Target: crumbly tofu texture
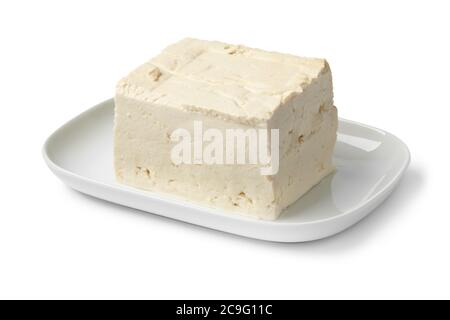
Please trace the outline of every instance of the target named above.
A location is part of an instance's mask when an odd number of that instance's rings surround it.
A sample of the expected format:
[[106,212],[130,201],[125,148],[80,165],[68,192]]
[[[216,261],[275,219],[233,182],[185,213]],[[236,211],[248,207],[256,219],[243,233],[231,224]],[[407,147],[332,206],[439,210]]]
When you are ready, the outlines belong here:
[[[119,182],[141,189],[171,194],[199,204],[235,212],[262,219],[273,220],[286,208],[333,171],[332,155],[336,139],[337,123],[337,111],[333,104],[332,80],[330,68],[325,60],[306,58],[215,42],[192,39],[185,39],[168,47],[159,55],[133,71],[117,84],[115,99],[114,159],[116,177]],[[279,129],[279,171],[276,175],[266,176],[260,174],[260,165],[248,164],[241,165],[173,164],[170,158],[171,150],[175,143],[170,138],[171,133],[178,128],[188,129],[193,136],[193,122],[202,121],[204,128],[231,129],[246,129],[250,128]]]

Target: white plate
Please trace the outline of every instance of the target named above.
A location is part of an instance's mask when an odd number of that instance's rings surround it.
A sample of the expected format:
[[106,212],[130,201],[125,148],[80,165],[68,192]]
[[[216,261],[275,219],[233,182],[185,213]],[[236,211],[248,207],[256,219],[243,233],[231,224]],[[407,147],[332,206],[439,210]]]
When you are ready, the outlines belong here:
[[110,99],[88,110],[66,124],[50,136],[44,145],[43,152],[45,160],[54,174],[71,187],[81,192],[109,201],[174,219],[218,230],[258,239],[283,242],[302,242],[328,237],[346,229],[363,218],[382,202],[391,193],[409,164],[410,158],[408,149],[404,143],[389,133],[362,124],[340,119],[338,138],[334,156],[334,160],[337,170],[286,210],[277,221],[262,221],[197,205],[171,196],[143,191],[119,184],[115,180],[113,171],[112,144],[114,102]]

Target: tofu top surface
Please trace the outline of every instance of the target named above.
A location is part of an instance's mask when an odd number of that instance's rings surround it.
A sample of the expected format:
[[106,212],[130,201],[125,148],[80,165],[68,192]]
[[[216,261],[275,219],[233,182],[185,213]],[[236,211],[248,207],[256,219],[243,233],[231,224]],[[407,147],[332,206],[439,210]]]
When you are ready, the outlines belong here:
[[181,109],[187,111],[221,115],[225,117],[244,119],[263,120],[269,119],[275,110],[294,93],[299,93],[323,72],[329,69],[325,59],[303,58],[291,55],[265,51],[257,49],[211,41],[206,41],[187,38],[168,47],[157,56],[133,71],[119,82],[117,86],[117,93],[140,100]]

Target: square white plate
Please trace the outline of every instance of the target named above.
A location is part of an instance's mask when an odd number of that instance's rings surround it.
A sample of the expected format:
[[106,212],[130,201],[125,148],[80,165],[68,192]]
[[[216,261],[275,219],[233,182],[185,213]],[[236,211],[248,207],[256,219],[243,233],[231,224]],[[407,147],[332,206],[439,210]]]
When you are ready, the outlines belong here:
[[383,201],[391,193],[409,164],[410,158],[408,149],[404,143],[394,136],[384,131],[351,121],[340,119],[339,123],[338,138],[334,155],[334,160],[337,170],[287,209],[277,221],[257,220],[211,208],[200,206],[169,195],[148,192],[118,184],[115,180],[113,168],[113,125],[114,103],[112,99],[100,104],[83,113],[63,126],[50,136],[43,147],[43,154],[46,162],[55,175],[71,187],[81,192],[109,201],[174,219],[218,230],[258,239],[283,242],[298,242],[314,240],[330,236],[344,230],[362,219]]

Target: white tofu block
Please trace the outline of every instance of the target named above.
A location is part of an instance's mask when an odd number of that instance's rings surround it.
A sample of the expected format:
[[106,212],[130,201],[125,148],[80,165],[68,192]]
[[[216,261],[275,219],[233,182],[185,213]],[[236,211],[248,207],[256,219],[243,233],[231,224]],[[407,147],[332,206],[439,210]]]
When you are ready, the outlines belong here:
[[[141,189],[171,194],[199,204],[235,212],[262,219],[272,220],[277,218],[282,211],[318,183],[333,170],[332,155],[336,139],[337,125],[337,111],[333,104],[332,80],[330,68],[325,60],[300,57],[214,42],[191,39],[185,39],[166,48],[162,53],[136,69],[118,83],[115,98],[114,161],[117,181]],[[177,143],[171,139],[171,133],[180,128],[184,128],[194,136],[194,121],[201,121],[204,130],[214,128],[223,132],[227,129],[279,129],[279,171],[272,175],[261,175],[261,163],[233,164],[174,164],[171,158],[171,152]]]

